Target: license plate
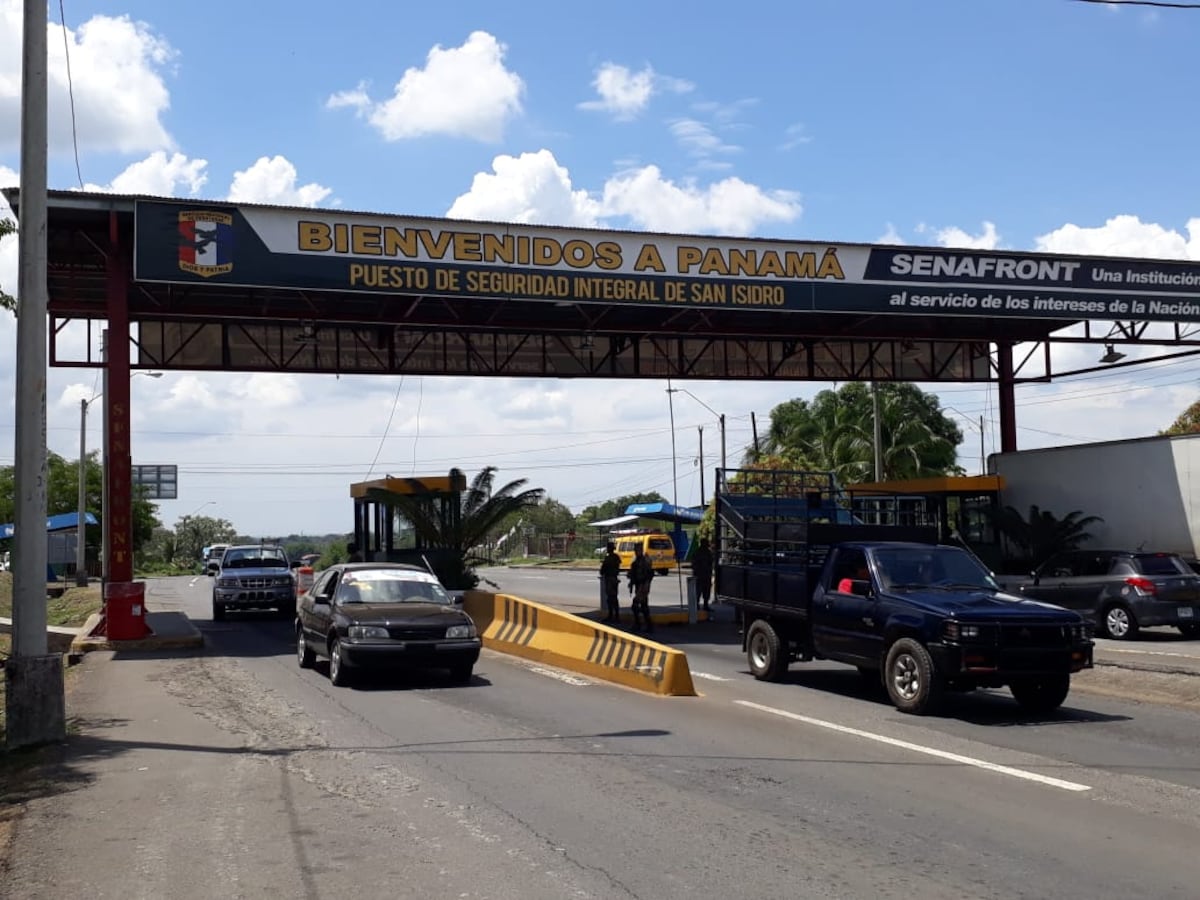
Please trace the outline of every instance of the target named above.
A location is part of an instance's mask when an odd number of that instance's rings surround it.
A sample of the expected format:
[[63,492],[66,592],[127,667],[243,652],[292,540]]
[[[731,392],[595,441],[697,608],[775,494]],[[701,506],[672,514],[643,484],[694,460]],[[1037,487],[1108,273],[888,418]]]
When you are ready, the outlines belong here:
[[1193,609],[1188,607],[1183,607],[1178,609],[1178,617],[1182,619],[1189,619],[1193,617]]

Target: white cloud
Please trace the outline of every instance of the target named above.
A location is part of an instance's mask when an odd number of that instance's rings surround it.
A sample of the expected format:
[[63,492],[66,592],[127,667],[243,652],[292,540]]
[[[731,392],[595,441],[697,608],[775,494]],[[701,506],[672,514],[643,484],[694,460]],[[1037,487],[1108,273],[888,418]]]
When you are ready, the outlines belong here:
[[174,153],[169,156],[164,151],[156,151],[146,158],[130,165],[107,185],[86,184],[85,190],[92,191],[165,197],[177,196],[181,188],[189,196],[196,196],[207,181],[207,161],[202,159],[190,159],[181,153]]
[[294,165],[283,156],[277,155],[273,157],[262,157],[246,170],[236,171],[228,196],[228,200],[291,206],[316,206],[331,193],[331,189],[315,183],[297,186],[297,172]]
[[691,183],[677,184],[664,177],[655,165],[612,177],[604,186],[603,213],[609,216],[626,216],[640,227],[650,230],[683,233],[701,232],[740,235],[752,234],[768,222],[792,222],[800,216],[802,209],[797,193],[787,191],[765,191],[734,176],[701,188]]
[[1144,223],[1135,215],[1117,215],[1107,220],[1103,226],[1089,228],[1068,224],[1036,239],[1035,246],[1038,251],[1091,255],[1133,256],[1152,258],[1187,259],[1200,259],[1200,217],[1190,219],[1186,225],[1187,235],[1154,223]]
[[[128,153],[173,147],[173,141],[161,121],[171,102],[161,74],[176,54],[168,43],[154,34],[146,24],[126,18],[97,15],[74,30],[66,29],[76,129],[81,149]],[[0,146],[15,146],[19,140],[20,74],[22,55],[23,10],[21,0],[0,0]],[[68,92],[67,58],[61,25],[48,24],[48,81],[49,145],[53,151],[68,152],[72,145],[71,98]]]
[[436,44],[428,53],[425,69],[409,68],[397,84],[392,97],[379,103],[371,101],[364,86],[331,95],[325,104],[329,108],[351,107],[366,118],[389,141],[436,135],[463,137],[484,142],[499,142],[508,120],[520,113],[524,81],[503,65],[506,47],[485,31],[472,32],[461,47],[446,49]]
[[493,160],[493,173],[477,173],[468,192],[458,197],[448,212],[448,217],[589,227],[611,225],[604,220],[622,216],[642,229],[687,233],[696,231],[729,234],[751,234],[765,222],[795,220],[803,211],[796,193],[766,190],[731,177],[702,188],[690,183],[678,185],[664,178],[655,166],[628,171],[609,179],[603,190],[603,202],[594,201],[587,191],[573,188],[568,169],[560,165],[548,149],[515,157],[502,155]]
[[551,151],[543,149],[534,153],[525,153],[518,157],[500,155],[493,160],[493,173],[477,173],[470,190],[456,199],[447,213],[448,217],[510,222],[570,225],[588,227],[597,225],[600,207],[585,190],[573,190],[569,171],[558,163]]
[[600,99],[580,102],[579,109],[607,112],[618,120],[627,121],[633,119],[646,108],[654,91],[655,72],[649,66],[636,73],[621,65],[607,62],[597,69],[592,83]]
[[780,146],[780,150],[787,151],[804,144],[810,143],[813,139],[806,132],[805,124],[801,123],[794,123],[785,129],[785,138],[783,142]]
[[693,156],[705,158],[717,154],[726,155],[740,152],[741,148],[735,145],[725,143],[705,124],[694,119],[677,119],[669,123],[669,130],[682,147]]
[[983,224],[983,232],[975,236],[958,227],[951,227],[935,230],[935,239],[941,246],[957,248],[989,250],[997,249],[1000,245],[1000,238],[994,223],[986,221]]
[[905,244],[904,240],[895,227],[891,222],[887,223],[885,233],[876,240],[876,243],[883,244]]

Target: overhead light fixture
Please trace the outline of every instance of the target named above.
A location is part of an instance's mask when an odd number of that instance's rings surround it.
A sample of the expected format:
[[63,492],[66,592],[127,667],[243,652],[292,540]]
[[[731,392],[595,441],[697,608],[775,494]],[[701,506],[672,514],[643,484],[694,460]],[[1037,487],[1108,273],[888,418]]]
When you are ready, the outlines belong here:
[[579,349],[584,350],[590,350],[594,349],[594,334],[590,332],[586,332],[582,337],[580,342]]
[[295,342],[302,344],[317,344],[316,328],[314,323],[310,321],[306,321],[301,323],[299,331],[293,338]]
[[1126,354],[1116,351],[1113,344],[1106,344],[1106,352],[1100,357],[1099,362],[1103,364],[1113,364],[1125,358]]
[[903,360],[912,361],[920,359],[923,355],[921,349],[912,341],[906,340],[901,342],[900,358]]

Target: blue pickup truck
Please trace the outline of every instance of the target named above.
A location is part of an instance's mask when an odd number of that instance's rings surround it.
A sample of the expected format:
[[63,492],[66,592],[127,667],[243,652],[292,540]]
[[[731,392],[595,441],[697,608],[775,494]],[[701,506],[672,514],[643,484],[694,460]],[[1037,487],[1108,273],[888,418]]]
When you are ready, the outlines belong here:
[[1047,713],[1062,705],[1069,692],[1071,675],[1092,666],[1093,645],[1088,624],[1075,611],[1006,593],[983,564],[964,547],[938,543],[932,530],[913,526],[815,521],[808,511],[818,507],[811,479],[797,498],[744,490],[719,472],[714,542],[716,549],[715,595],[738,609],[750,672],[761,680],[780,680],[792,662],[826,658],[856,666],[863,676],[885,687],[893,704],[904,713],[923,714],[934,711],[945,692],[1008,686],[1015,700],[1029,712]]

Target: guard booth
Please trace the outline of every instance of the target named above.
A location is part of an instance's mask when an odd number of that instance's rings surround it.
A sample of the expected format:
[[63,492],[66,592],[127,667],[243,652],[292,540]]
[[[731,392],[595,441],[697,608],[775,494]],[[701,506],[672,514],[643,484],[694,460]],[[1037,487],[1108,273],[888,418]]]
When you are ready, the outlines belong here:
[[850,484],[844,487],[855,519],[864,523],[936,527],[939,540],[957,543],[956,533],[994,571],[1001,571],[1003,549],[995,525],[995,516],[1000,508],[1000,494],[1004,487],[1004,477],[995,475],[956,477],[951,476]]
[[458,557],[458,552],[430,546],[416,533],[407,510],[413,505],[416,516],[439,525],[439,531],[444,534],[458,533],[461,523],[461,497],[467,486],[466,475],[454,469],[447,476],[391,477],[352,484],[349,489],[353,500],[354,538],[365,560],[407,563],[423,567],[432,566],[439,576],[448,571],[449,557]]

